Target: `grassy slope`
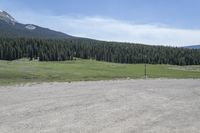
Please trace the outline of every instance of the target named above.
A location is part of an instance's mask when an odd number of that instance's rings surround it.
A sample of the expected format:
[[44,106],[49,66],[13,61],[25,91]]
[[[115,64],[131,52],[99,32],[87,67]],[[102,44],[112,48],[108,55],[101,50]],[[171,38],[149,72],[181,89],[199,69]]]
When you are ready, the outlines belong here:
[[[114,79],[119,78],[144,78],[144,64],[136,64],[132,65],[128,64],[116,64],[112,63],[100,62],[89,60],[66,61],[64,62],[42,62],[23,60],[19,60],[17,61],[11,61],[13,62],[5,61],[0,61],[0,84],[18,83],[23,82],[36,82],[65,81],[69,81],[92,80]],[[179,69],[174,69],[177,66],[161,65],[147,65],[147,71],[148,77],[153,78],[161,78],[159,77],[168,78],[200,78],[200,73],[199,69],[200,66],[194,66],[199,68],[197,70],[187,70]],[[174,68],[170,70],[169,68]]]

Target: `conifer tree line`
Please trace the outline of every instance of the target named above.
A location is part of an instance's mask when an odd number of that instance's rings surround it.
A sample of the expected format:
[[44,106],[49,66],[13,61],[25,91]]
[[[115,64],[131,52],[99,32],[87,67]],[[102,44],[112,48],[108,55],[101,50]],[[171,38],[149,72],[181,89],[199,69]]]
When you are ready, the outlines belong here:
[[71,39],[41,39],[15,38],[9,39],[11,38],[0,38],[0,60],[14,60],[22,58],[37,59],[41,61],[57,61],[72,60],[76,58],[88,59],[92,59],[100,61],[104,61],[118,63],[127,63],[131,64],[138,63],[161,64],[186,65],[200,65],[200,50],[196,49],[190,49],[173,47],[157,46],[153,46],[129,43],[123,43],[111,42],[99,41],[88,39],[75,38]]

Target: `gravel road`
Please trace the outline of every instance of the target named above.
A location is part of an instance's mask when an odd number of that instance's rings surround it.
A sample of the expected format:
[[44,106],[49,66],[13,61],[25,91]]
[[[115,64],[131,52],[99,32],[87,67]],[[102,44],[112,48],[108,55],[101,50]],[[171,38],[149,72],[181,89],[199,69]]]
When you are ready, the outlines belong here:
[[126,80],[104,81],[84,82],[62,83],[50,83],[34,84],[0,87],[0,133],[200,133],[200,80],[186,79],[151,79],[147,80]]

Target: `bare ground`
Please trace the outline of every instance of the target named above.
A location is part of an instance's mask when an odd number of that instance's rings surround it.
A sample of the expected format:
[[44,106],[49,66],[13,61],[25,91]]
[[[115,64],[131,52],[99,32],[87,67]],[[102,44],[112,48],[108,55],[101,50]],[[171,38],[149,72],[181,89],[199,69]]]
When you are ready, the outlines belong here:
[[149,80],[129,80],[86,82],[64,83],[48,83],[29,85],[0,87],[0,133],[191,133],[200,133],[200,80],[186,79],[182,79],[178,80],[174,79],[151,79]]

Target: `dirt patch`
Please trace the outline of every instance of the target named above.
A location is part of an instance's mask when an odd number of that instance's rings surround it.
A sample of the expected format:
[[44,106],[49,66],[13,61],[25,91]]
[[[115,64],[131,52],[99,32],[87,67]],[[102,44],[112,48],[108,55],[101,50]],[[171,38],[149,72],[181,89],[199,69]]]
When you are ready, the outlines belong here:
[[200,133],[200,80],[184,79],[177,80],[173,79],[154,79],[152,80],[122,80],[108,81],[86,82],[64,83],[46,83],[21,86],[14,86],[0,87],[0,132],[3,133],[131,133],[135,132],[142,133],[181,133],[185,132]]

